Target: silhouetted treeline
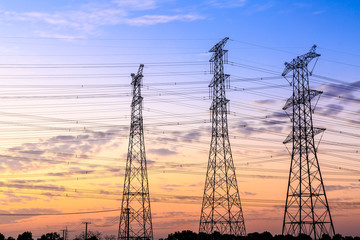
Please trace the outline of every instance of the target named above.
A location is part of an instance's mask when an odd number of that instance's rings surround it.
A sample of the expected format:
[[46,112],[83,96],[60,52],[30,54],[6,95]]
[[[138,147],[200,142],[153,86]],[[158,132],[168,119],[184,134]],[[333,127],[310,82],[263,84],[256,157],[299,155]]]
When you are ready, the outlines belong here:
[[[38,240],[62,240],[62,239],[58,233],[54,232],[50,233],[47,233],[42,235],[41,238],[36,239]],[[19,234],[16,240],[34,240],[32,234],[32,232],[28,231],[27,231],[20,234]],[[1,232],[0,234],[0,240],[14,240],[16,239],[10,236],[7,239]]]
[[[224,234],[220,234],[218,231],[212,234],[198,233],[200,234],[187,230],[187,231],[177,232],[169,234],[167,238],[163,239],[161,238],[158,240],[313,240],[310,236],[303,234],[299,236],[295,237],[290,235],[277,235],[273,236],[270,232],[257,233],[259,232],[250,233],[246,236],[236,236]],[[88,240],[114,240],[117,238],[113,235],[108,235],[102,236],[101,233],[96,231],[94,232],[88,231]],[[344,236],[337,234],[331,238],[329,235],[323,235],[320,240],[360,240],[360,237]],[[44,234],[36,240],[63,240],[57,232],[53,232]],[[28,231],[21,234],[19,234],[16,240],[34,240],[31,232]],[[2,234],[0,232],[0,240],[14,240],[16,239],[10,236],[7,238]],[[82,234],[77,235],[73,240],[84,240],[84,233],[80,233]]]
[[[87,236],[87,240],[116,240],[116,239],[115,235],[105,235],[103,236],[100,232],[96,231],[88,231]],[[18,235],[17,239],[14,238],[10,236],[7,238],[2,234],[0,232],[0,240],[34,240],[31,232],[27,231],[23,233]],[[50,233],[42,234],[40,238],[37,238],[37,240],[63,240],[63,238],[56,232],[52,232]],[[84,240],[85,236],[85,232],[81,232],[81,233],[73,238],[72,239],[73,240]],[[68,240],[72,240],[70,239],[68,239]]]
[[[254,233],[250,233],[246,236],[238,236],[223,234],[218,233],[220,232],[214,232],[213,234],[197,233],[187,230],[188,231],[176,232],[168,235],[168,237],[164,239],[159,240],[313,240],[310,236],[303,234],[295,237],[290,235],[277,235],[273,236],[271,233],[267,232],[260,233],[256,232]],[[360,237],[356,237],[348,236],[344,237],[339,234],[337,234],[331,238],[329,235],[323,235],[320,240],[360,240]]]

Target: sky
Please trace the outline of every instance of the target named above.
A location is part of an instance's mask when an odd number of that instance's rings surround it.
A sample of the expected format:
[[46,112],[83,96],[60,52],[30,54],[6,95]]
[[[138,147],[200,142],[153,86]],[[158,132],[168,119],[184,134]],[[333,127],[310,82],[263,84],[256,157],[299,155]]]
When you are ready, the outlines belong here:
[[131,93],[131,73],[136,73],[140,63],[144,65],[143,92],[144,102],[143,116],[154,235],[157,239],[175,231],[190,230],[197,232],[198,228],[211,133],[209,110],[210,104],[208,85],[212,77],[209,63],[211,47],[226,36],[230,38],[225,47],[229,52],[225,73],[230,74],[231,83],[226,95],[230,103],[228,121],[230,139],[247,233],[268,231],[278,235],[281,231],[290,161],[290,156],[283,142],[290,132],[291,123],[282,108],[293,90],[281,75],[285,62],[307,52],[315,44],[320,55],[310,79],[310,87],[324,92],[317,102],[313,118],[314,126],[327,128],[323,135],[318,135],[318,156],[336,232],[345,235],[359,235],[360,211],[360,164],[359,160],[360,88],[360,31],[360,2],[355,0],[345,1],[301,1],[211,0],[205,1],[153,0],[116,0],[100,1],[72,0],[54,1],[34,0],[30,3],[18,0],[0,2],[0,175],[0,230],[8,238],[30,230],[36,238],[44,233],[58,231],[67,227],[71,239],[85,229],[83,221],[90,221],[89,230],[101,232],[105,235],[117,235],[129,133]]

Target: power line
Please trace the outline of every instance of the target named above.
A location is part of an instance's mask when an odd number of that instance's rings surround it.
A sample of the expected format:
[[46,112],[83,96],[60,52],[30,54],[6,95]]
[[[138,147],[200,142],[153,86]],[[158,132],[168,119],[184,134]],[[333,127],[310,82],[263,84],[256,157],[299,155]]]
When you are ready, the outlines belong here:
[[108,210],[103,210],[87,211],[73,212],[55,213],[0,213],[0,216],[55,216],[72,215],[78,215],[91,214],[102,213],[113,212],[117,212],[121,210],[119,209],[112,209]]

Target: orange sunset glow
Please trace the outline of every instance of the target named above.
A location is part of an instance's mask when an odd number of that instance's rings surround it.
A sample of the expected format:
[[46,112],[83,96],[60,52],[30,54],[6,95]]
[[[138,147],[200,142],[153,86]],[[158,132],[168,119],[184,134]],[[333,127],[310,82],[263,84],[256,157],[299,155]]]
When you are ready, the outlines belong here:
[[315,44],[320,57],[309,64],[312,74],[309,78],[311,89],[322,91],[321,96],[313,99],[312,121],[315,127],[327,129],[315,136],[316,150],[336,233],[348,236],[360,236],[360,143],[360,93],[359,1],[321,1],[288,1],[216,0],[202,1],[154,0],[34,1],[30,4],[15,0],[0,3],[1,28],[0,41],[0,203],[0,232],[8,239],[30,230],[35,240],[46,233],[68,231],[68,239],[73,239],[85,230],[84,222],[90,222],[87,230],[107,236],[118,236],[131,122],[132,84],[131,73],[137,73],[140,64],[144,64],[141,94],[143,98],[142,114],[153,233],[155,239],[164,238],[177,231],[190,230],[198,234],[212,133],[211,113],[212,95],[208,87],[214,76],[209,62],[213,53],[208,51],[225,37],[230,37],[223,49],[228,50],[224,73],[230,75],[230,84],[226,90],[228,132],[244,218],[247,233],[268,231],[274,235],[281,234],[290,169],[292,144],[282,144],[292,130],[292,121],[282,108],[293,94],[292,75],[283,78],[284,64],[305,53]]

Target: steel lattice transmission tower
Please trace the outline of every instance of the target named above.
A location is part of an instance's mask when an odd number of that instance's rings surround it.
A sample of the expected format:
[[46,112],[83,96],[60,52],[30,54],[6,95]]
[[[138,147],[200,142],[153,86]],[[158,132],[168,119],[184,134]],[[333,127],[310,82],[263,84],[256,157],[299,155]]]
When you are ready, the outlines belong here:
[[133,97],[131,105],[131,120],[129,141],[126,168],[124,183],[123,196],[120,217],[118,239],[143,239],[141,240],[153,239],[152,220],[151,216],[150,201],[145,150],[143,127],[142,106],[143,97],[141,95],[141,91],[144,65],[141,64],[137,74],[131,74],[133,87],[132,91]]
[[293,95],[287,101],[282,110],[290,110],[287,114],[289,115],[293,124],[292,131],[285,140],[283,144],[292,143],[291,162],[283,223],[282,234],[287,234],[294,235],[305,234],[309,235],[314,239],[319,239],[325,234],[334,235],[335,233],[324,185],[317,156],[317,148],[319,143],[315,141],[314,136],[324,132],[326,128],[319,128],[313,127],[312,115],[314,111],[315,107],[311,102],[312,99],[320,96],[321,91],[313,90],[309,88],[309,76],[313,73],[308,70],[308,65],[313,59],[317,60],[320,54],[316,53],[316,45],[314,45],[309,52],[294,59],[289,63],[285,62],[285,69],[282,74],[286,79],[286,75],[292,71],[292,78]]
[[199,232],[212,233],[216,231],[222,234],[232,234],[238,236],[246,235],[245,227],[239,192],[237,182],[228,133],[227,116],[227,104],[229,101],[225,95],[226,81],[229,82],[229,75],[224,74],[224,63],[227,63],[227,50],[222,49],[229,38],[225,38],[208,51],[214,53],[210,60],[211,66],[214,76],[209,85],[210,90],[212,93],[212,104],[210,108],[212,124],[212,135],[204,191],[200,221]]

